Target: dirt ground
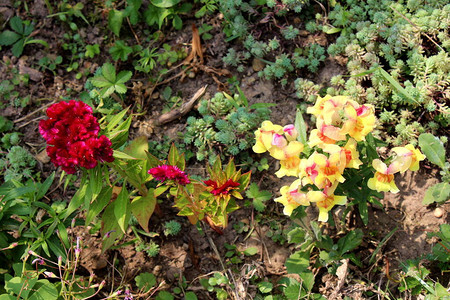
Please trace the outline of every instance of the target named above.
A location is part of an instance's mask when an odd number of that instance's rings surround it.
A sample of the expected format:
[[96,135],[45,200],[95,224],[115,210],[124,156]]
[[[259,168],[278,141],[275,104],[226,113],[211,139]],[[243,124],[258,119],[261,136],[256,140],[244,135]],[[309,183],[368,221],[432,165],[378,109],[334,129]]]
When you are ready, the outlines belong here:
[[[249,279],[256,274],[273,282],[286,273],[284,262],[294,250],[295,246],[275,241],[267,235],[271,229],[269,220],[273,220],[282,228],[289,228],[289,219],[283,215],[281,206],[270,200],[265,213],[269,219],[259,223],[254,221],[255,211],[246,206],[231,214],[228,226],[222,236],[205,227],[203,235],[184,218],[175,216],[177,212],[169,201],[163,204],[164,215],[152,215],[150,232],[162,232],[162,224],[166,221],[175,219],[182,224],[182,232],[173,238],[160,235],[154,238],[160,246],[160,254],[152,259],[143,252],[136,251],[134,243],[102,254],[101,249],[102,237],[98,234],[89,234],[89,228],[78,227],[76,231],[86,249],[82,252],[81,264],[87,274],[93,271],[98,279],[107,278],[110,282],[135,284],[133,278],[142,272],[150,272],[156,275],[163,288],[177,285],[177,281],[184,276],[189,284],[189,288],[201,294],[199,279],[224,268],[236,268],[223,259],[226,252],[225,244],[235,244],[241,250],[251,247],[258,247],[258,254],[244,258],[244,262],[233,276],[240,291],[250,297],[256,293],[256,287],[252,286]],[[436,205],[424,206],[422,200],[426,189],[439,181],[438,171],[424,163],[422,169],[415,173],[408,172],[396,178],[397,184],[401,192],[395,195],[387,193],[383,201],[384,208],[370,207],[370,224],[362,229],[368,237],[356,251],[367,258],[388,233],[395,229],[395,233],[383,246],[374,265],[378,272],[371,270],[356,270],[350,266],[351,273],[336,300],[345,295],[358,299],[363,291],[372,287],[363,286],[356,280],[358,276],[379,283],[388,282],[386,271],[392,276],[401,269],[400,262],[429,253],[434,241],[427,238],[427,233],[438,230],[440,224],[449,223],[450,202],[440,207],[444,212],[442,216],[435,216]],[[0,114],[13,120],[23,136],[23,140],[30,151],[40,162],[38,167],[44,176],[54,169],[42,156],[46,144],[37,131],[38,122],[43,116],[46,105],[63,97],[74,98],[82,90],[86,77],[76,81],[74,74],[58,69],[55,74],[37,69],[37,61],[48,52],[60,55],[68,55],[62,52],[60,38],[62,31],[55,19],[45,18],[47,12],[43,1],[36,0],[29,4],[31,13],[40,18],[35,28],[40,28],[39,37],[45,39],[50,45],[49,49],[26,47],[24,54],[20,59],[14,58],[6,47],[1,53],[0,80],[11,79],[10,70],[17,69],[20,74],[30,74],[30,82],[20,90],[21,96],[31,95],[31,104],[23,108],[6,107]],[[296,105],[301,101],[296,97],[292,81],[287,87],[259,78],[253,67],[249,66],[246,72],[241,74],[232,69],[227,69],[241,81],[241,88],[250,103],[277,103],[272,109],[272,122],[284,125],[294,122]],[[162,100],[151,95],[144,96],[149,83],[145,78],[133,78],[133,82],[142,82],[144,87],[133,96],[140,95],[146,114],[134,120],[132,137],[147,133],[149,139],[160,140],[166,135],[174,136],[185,128],[186,116],[164,126],[156,127],[148,125],[148,121],[161,113]],[[206,98],[222,88],[209,74],[200,71],[192,78],[185,78],[183,82],[174,79],[169,84],[173,90],[182,91],[183,98],[188,99],[200,88],[208,84]],[[214,38],[204,46],[205,66],[221,69],[226,69],[221,60],[227,49],[223,34],[217,29]],[[284,182],[272,175],[277,168],[274,161],[270,161],[270,170],[258,178],[261,188],[270,191],[276,196]],[[315,82],[327,84],[331,77],[344,71],[343,67],[335,61],[327,60],[314,77]],[[191,39],[190,24],[188,21],[182,31],[169,33],[165,41],[170,44],[189,44]],[[316,282],[323,282],[321,292],[331,297],[339,279],[318,270]],[[94,30],[84,33],[89,44],[101,43],[101,32]],[[97,67],[103,63],[101,56],[92,61],[84,63],[84,67],[94,72]],[[0,0],[0,8],[5,16],[14,12],[12,8]],[[237,232],[237,224],[248,224],[252,232]],[[226,84],[227,77],[218,77],[219,82]],[[124,241],[133,240],[131,231]],[[138,99],[131,98],[126,101],[131,104]],[[115,269],[121,276],[112,277]],[[60,197],[69,201],[61,192]],[[126,69],[127,65],[117,66]]]

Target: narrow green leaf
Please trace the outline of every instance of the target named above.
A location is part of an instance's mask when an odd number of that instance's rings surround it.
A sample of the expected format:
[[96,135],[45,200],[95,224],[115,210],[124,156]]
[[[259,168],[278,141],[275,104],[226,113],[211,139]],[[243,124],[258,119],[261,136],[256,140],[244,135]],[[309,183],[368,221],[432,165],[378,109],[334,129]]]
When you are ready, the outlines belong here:
[[307,131],[306,133],[307,128],[306,124],[302,115],[301,111],[298,108],[296,115],[296,117],[294,125],[298,133],[298,138],[296,139],[302,143],[302,144],[306,145],[307,143]]
[[174,143],[173,143],[169,151],[168,158],[168,164],[171,165],[175,166],[177,163],[179,155],[178,149],[176,147]]
[[114,202],[114,215],[119,226],[123,233],[125,233],[128,225],[127,220],[127,215],[129,215],[128,211],[129,211],[128,205],[129,201],[129,194],[125,186],[122,186],[122,188],[117,198]]
[[41,184],[37,194],[37,200],[42,199],[40,198],[44,197],[54,180],[55,176],[55,172],[51,172],[53,173]]
[[47,48],[49,48],[49,46],[47,42],[43,40],[39,39],[31,39],[33,40],[28,40],[25,42],[25,46],[27,44],[31,44],[33,43],[42,45]]
[[87,188],[87,184],[83,184],[77,191],[72,198],[64,214],[64,219],[65,219],[78,209],[82,209],[84,201],[84,198],[86,194]]
[[359,228],[352,231],[351,231],[345,236],[339,239],[337,244],[338,246],[339,251],[341,255],[345,254],[345,253],[354,249],[360,245],[362,241],[362,239],[364,235],[361,229],[360,230]]
[[98,216],[103,209],[104,209],[111,199],[112,195],[112,187],[108,187],[103,189],[97,197],[91,204],[86,216],[85,222],[85,226],[87,226],[92,222],[94,218]]
[[406,89],[403,88],[390,74],[386,72],[383,68],[379,67],[379,69],[378,69],[382,75],[398,92],[402,94],[408,99],[409,99],[410,104],[419,104],[419,103],[412,95],[408,93]]

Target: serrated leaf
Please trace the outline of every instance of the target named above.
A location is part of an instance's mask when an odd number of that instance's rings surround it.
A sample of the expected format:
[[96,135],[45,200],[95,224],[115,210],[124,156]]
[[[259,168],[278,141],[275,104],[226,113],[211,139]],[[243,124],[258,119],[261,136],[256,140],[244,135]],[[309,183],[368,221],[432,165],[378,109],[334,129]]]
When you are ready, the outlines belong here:
[[156,285],[156,279],[155,275],[147,272],[144,272],[135,277],[136,286],[140,289],[145,293],[147,292]]
[[442,142],[438,138],[433,135],[429,133],[424,133],[419,136],[419,145],[423,153],[427,158],[431,162],[442,168],[445,166],[445,149]]
[[23,21],[17,16],[15,16],[11,18],[10,23],[11,28],[18,33],[23,35],[24,33]]
[[115,81],[116,85],[118,83],[124,83],[128,81],[129,81],[132,76],[132,72],[130,71],[121,71],[117,76]]
[[111,82],[106,79],[106,78],[102,76],[98,76],[90,79],[91,83],[96,87],[100,88],[109,87],[111,86]]
[[302,293],[301,286],[300,284],[291,284],[287,286],[284,291],[284,294],[287,299],[300,299]]
[[306,271],[309,266],[310,252],[306,251],[298,251],[294,253],[286,260],[285,265],[288,273],[289,273],[299,274]]
[[[127,87],[123,84],[119,83],[121,84],[115,84],[113,88],[114,88],[114,89],[117,93],[122,94],[126,93],[127,89]],[[109,95],[113,93],[111,91],[111,93],[107,95],[109,96]]]
[[258,284],[258,288],[261,293],[269,293],[271,292],[273,288],[273,284],[269,282],[261,282],[259,283]]
[[19,57],[20,57],[23,52],[24,46],[24,39],[19,39],[13,46],[11,50],[14,56]]
[[289,243],[300,244],[301,244],[305,241],[306,233],[304,229],[300,228],[295,228],[292,230],[287,234],[288,240]]
[[115,83],[116,81],[116,70],[114,66],[110,63],[106,63],[102,65],[102,74],[105,79],[111,83]]
[[8,46],[13,44],[21,38],[22,37],[18,34],[9,30],[4,30],[0,35],[0,45],[3,45]]
[[425,194],[423,201],[423,205],[428,205],[436,202],[438,203],[442,203],[446,201],[450,198],[450,184],[447,182],[442,182],[434,185],[428,188]]

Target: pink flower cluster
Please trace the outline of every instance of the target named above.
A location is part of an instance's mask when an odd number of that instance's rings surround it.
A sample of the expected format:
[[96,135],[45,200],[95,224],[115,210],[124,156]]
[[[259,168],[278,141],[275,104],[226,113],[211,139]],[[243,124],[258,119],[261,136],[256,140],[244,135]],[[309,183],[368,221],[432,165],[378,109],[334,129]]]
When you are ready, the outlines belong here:
[[190,183],[190,181],[186,173],[180,170],[177,166],[167,165],[162,165],[157,167],[152,168],[147,172],[150,174],[157,180],[163,182],[166,180],[172,180],[178,183],[178,184],[185,185]]
[[60,166],[67,174],[72,174],[76,172],[76,167],[83,167],[87,169],[91,169],[95,167],[99,161],[103,161],[110,162],[114,161],[112,146],[111,141],[104,135],[98,137],[100,127],[91,107],[81,101],[71,100],[67,102],[63,101],[51,105],[47,110],[48,119],[40,121],[39,126],[40,133],[48,143],[47,152],[52,161],[56,166]]

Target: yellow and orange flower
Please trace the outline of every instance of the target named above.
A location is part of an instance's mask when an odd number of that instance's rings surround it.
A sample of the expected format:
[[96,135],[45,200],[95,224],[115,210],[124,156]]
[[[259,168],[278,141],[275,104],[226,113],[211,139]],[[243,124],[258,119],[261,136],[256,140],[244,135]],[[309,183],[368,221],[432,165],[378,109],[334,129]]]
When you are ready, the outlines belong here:
[[317,176],[314,181],[315,185],[319,188],[324,188],[337,182],[343,182],[346,180],[342,175],[345,169],[346,161],[345,152],[340,151],[340,146],[334,145],[337,151],[330,154],[328,158],[324,155],[319,154],[315,156],[314,162],[318,168],[318,172]]
[[342,134],[339,128],[332,125],[326,125],[322,119],[318,119],[316,123],[317,127],[311,131],[308,145],[312,148],[312,147],[317,146],[320,148],[324,148],[326,144],[334,144],[338,141],[346,139],[344,134]]
[[283,214],[290,216],[292,213],[292,211],[301,205],[306,206],[310,205],[309,201],[307,198],[306,194],[300,191],[301,184],[301,180],[297,179],[289,186],[283,186],[280,191],[282,195],[273,201],[280,203],[284,205]]
[[309,191],[307,194],[307,199],[311,202],[315,202],[319,210],[319,216],[318,220],[324,222],[328,221],[328,212],[336,205],[344,205],[347,201],[347,196],[338,196],[334,195],[334,192],[338,183],[337,182],[331,186],[326,188],[322,191]]
[[356,107],[349,102],[344,109],[347,120],[345,121],[341,131],[342,134],[348,134],[352,137],[357,141],[365,140],[365,136],[369,133],[373,131],[375,124],[376,119],[374,113],[374,109],[372,105],[363,105]]
[[395,183],[394,178],[394,174],[400,171],[402,165],[400,161],[394,161],[388,166],[379,159],[373,159],[372,165],[376,171],[373,178],[370,178],[368,182],[368,187],[373,190],[380,192],[385,192],[389,191],[392,193],[398,193],[399,190]]
[[255,131],[255,137],[256,143],[252,148],[255,153],[263,153],[267,151],[272,147],[273,135],[276,134],[282,134],[283,132],[283,128],[282,126],[273,124],[271,121],[263,121],[262,124],[261,128]]
[[404,147],[396,147],[391,150],[397,154],[396,162],[398,160],[401,164],[400,172],[405,172],[406,170],[417,171],[419,168],[419,162],[424,160],[426,158],[425,155],[423,155],[419,149],[415,149],[413,145],[409,144]]

